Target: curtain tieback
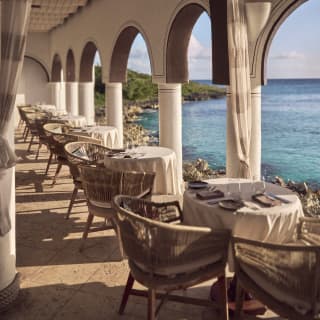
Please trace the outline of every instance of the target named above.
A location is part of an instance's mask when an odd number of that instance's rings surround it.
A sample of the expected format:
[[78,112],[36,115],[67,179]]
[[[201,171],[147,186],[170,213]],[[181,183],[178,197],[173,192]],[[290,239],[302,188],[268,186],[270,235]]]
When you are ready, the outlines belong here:
[[252,178],[251,173],[250,163],[249,158],[248,159],[244,159],[240,160],[240,173],[241,177],[245,178],[250,179]]
[[16,165],[17,158],[14,152],[11,148],[6,138],[0,134],[0,170],[10,168]]

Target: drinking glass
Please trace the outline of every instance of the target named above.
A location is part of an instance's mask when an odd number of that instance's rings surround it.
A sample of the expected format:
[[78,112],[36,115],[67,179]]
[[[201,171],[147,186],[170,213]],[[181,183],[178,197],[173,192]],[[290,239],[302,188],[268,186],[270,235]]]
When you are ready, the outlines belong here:
[[261,194],[261,193],[263,194],[266,190],[266,186],[265,181],[261,180],[263,181],[258,181],[254,182],[254,193],[257,194]]
[[228,183],[226,186],[226,197],[228,198],[232,198],[237,200],[240,199],[240,183],[236,183],[232,182],[234,183]]

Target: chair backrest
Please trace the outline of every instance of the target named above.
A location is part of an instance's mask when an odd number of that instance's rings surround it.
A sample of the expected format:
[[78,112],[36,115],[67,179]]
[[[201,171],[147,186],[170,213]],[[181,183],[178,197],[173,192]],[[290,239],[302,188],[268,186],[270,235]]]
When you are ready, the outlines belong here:
[[124,171],[123,170],[122,174],[120,194],[124,195],[137,196],[144,197],[148,195],[151,195],[153,188],[155,176],[155,173],[151,172]]
[[117,222],[120,228],[120,233],[124,249],[128,257],[131,266],[133,264],[141,269],[150,276],[154,276],[158,274],[164,276],[174,275],[175,272],[181,273],[186,272],[195,272],[198,267],[218,263],[222,268],[226,265],[230,233],[229,231],[225,230],[214,231],[209,228],[195,227],[170,224],[146,218],[145,215],[151,217],[155,215],[156,208],[149,206],[149,212],[141,216],[141,211],[136,208],[145,207],[148,201],[127,196],[119,195],[114,198],[113,202],[117,215]]
[[121,183],[121,179],[122,173],[117,171],[110,170],[104,167],[99,167],[79,165],[81,177],[82,185],[84,189],[85,194],[88,201],[103,202],[110,202],[115,195],[119,194]]
[[320,218],[312,217],[301,217],[298,226],[297,235],[298,239],[302,240],[308,243],[316,245],[320,245]]
[[67,143],[64,147],[69,161],[77,165],[84,164],[90,165],[91,164],[97,164],[103,162],[106,153],[110,152],[110,149],[101,145],[96,143],[97,141],[100,142],[100,140],[90,138],[93,142],[83,141],[81,138],[81,141]]
[[[243,287],[249,289],[251,288],[258,299],[263,297],[262,302],[281,315],[285,315],[290,319],[294,313],[299,314],[299,319],[313,319],[310,315],[314,316],[320,312],[320,294],[319,290],[320,274],[320,247],[300,244],[274,244],[237,238],[232,238],[233,253],[235,264],[235,270],[239,280]],[[308,315],[306,318],[302,315]]]

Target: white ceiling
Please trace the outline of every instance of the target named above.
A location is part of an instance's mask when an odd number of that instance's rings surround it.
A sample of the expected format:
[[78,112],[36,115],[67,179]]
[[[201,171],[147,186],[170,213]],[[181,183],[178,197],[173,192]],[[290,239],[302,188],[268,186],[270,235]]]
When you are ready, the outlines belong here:
[[88,3],[88,0],[32,0],[32,6],[29,31],[32,32],[47,32],[56,27],[64,23],[72,14],[76,13],[78,9],[84,6]]

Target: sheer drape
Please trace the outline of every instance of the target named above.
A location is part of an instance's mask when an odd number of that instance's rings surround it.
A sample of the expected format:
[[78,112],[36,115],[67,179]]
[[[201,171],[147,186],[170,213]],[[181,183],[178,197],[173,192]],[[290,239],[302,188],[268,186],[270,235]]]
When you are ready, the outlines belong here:
[[228,21],[228,47],[229,57],[230,93],[232,116],[232,121],[234,128],[235,140],[237,151],[237,155],[240,170],[239,177],[244,178],[251,178],[251,172],[249,155],[250,153],[251,127],[251,91],[248,46],[248,40],[244,9],[244,5],[242,0],[228,0],[228,13],[227,17]]
[[[13,111],[18,84],[23,63],[26,41],[26,36],[32,0],[1,0],[1,54],[0,77],[0,179],[6,175],[5,170],[14,166],[16,159],[14,152],[10,147],[7,138],[7,132]],[[0,236],[6,234],[10,229],[10,222],[8,205],[6,200],[5,193],[11,189],[10,186],[6,186],[5,191],[2,185],[0,192]]]

